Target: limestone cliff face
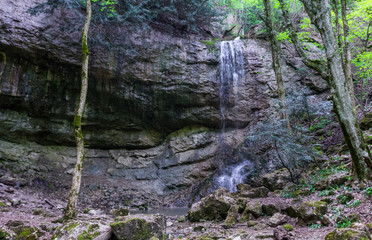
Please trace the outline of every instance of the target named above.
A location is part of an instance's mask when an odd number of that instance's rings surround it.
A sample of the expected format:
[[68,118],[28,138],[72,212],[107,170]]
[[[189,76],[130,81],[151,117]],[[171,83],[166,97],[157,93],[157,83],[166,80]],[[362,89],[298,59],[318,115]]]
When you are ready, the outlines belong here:
[[[89,89],[83,129],[88,149],[85,172],[86,177],[114,180],[113,184],[119,185],[123,182],[135,187],[159,194],[166,194],[187,188],[211,176],[217,167],[214,163],[218,157],[221,116],[220,111],[218,54],[195,37],[181,38],[157,31],[133,29],[129,26],[108,26],[94,25],[91,32]],[[80,31],[83,17],[67,9],[56,9],[52,15],[45,14],[31,15],[26,11],[43,0],[18,1],[3,0],[0,10],[0,162],[5,165],[9,163],[13,168],[62,179],[70,177],[66,173],[73,167],[74,157],[72,122],[80,88]],[[226,118],[227,128],[235,129],[227,133],[228,143],[233,146],[243,141],[244,131],[250,126],[271,116],[275,111],[276,86],[271,64],[270,50],[265,42],[251,39],[245,41],[245,79],[239,88],[239,100]],[[286,81],[299,88],[309,80],[298,72],[302,65],[292,59],[292,63],[286,69]]]

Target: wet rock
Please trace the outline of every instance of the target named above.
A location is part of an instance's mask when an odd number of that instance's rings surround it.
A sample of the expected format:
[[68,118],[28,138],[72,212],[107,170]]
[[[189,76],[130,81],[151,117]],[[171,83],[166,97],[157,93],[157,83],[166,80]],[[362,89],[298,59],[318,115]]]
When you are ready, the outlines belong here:
[[110,224],[112,229],[113,235],[119,240],[147,240],[153,237],[156,237],[160,239],[164,239],[166,235],[166,218],[162,215],[131,215],[124,218],[120,220]]
[[193,204],[188,214],[189,221],[196,222],[202,220],[210,220],[208,221],[215,220],[220,221],[226,219],[229,210],[231,206],[235,204],[235,200],[232,197],[228,190],[224,188],[219,188],[213,193],[202,199],[198,203]]
[[268,174],[267,174],[263,176],[262,181],[264,186],[272,191],[276,190],[280,190],[282,189],[291,181],[289,172],[285,169],[280,169]]
[[275,213],[269,220],[269,225],[273,227],[275,227],[283,224],[289,221],[289,217],[286,215],[281,214],[279,213]]

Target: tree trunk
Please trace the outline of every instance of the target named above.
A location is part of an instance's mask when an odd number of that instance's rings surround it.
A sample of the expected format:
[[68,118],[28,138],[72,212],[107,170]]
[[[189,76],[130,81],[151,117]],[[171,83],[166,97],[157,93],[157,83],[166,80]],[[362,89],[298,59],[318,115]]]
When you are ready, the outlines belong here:
[[329,0],[300,0],[304,5],[306,11],[313,23],[321,34],[322,39],[326,52],[327,62],[329,73],[329,83],[331,90],[334,105],[343,133],[344,137],[349,149],[352,158],[354,175],[361,180],[365,178],[367,166],[371,168],[372,165],[367,153],[366,148],[353,107],[351,96],[347,84],[347,80],[343,69],[343,65],[331,22],[331,13],[329,7]]
[[83,135],[81,127],[81,119],[82,119],[87,95],[88,85],[88,75],[89,53],[87,41],[89,28],[91,19],[91,0],[86,0],[86,14],[85,23],[82,32],[82,61],[81,84],[81,89],[79,101],[77,109],[75,113],[74,120],[74,132],[76,143],[76,150],[77,152],[75,169],[74,169],[71,189],[68,200],[68,203],[64,213],[64,219],[71,219],[75,217],[77,212],[76,209],[77,202],[80,189],[82,173],[83,163],[85,157],[84,152],[84,142]]
[[272,12],[270,2],[270,0],[264,0],[265,11],[266,17],[266,25],[268,29],[271,46],[272,58],[272,64],[276,78],[279,98],[280,110],[280,118],[287,121],[287,127],[290,128],[287,114],[286,109],[286,100],[285,91],[282,74],[282,70],[280,62],[280,50],[281,52],[280,44],[277,39],[276,37],[276,33],[272,18]]
[[[331,5],[335,14],[335,21],[336,29],[336,33],[338,40],[338,45],[341,52],[343,48],[342,46],[343,40],[342,42],[342,37],[340,21],[339,12],[338,8],[339,2],[338,0],[331,0],[332,2],[332,4]],[[343,55],[342,53],[341,58],[344,63]]]
[[351,53],[350,49],[349,32],[349,27],[347,19],[347,1],[345,0],[341,0],[341,9],[343,25],[344,39],[344,47],[343,51],[344,55],[344,70],[347,81],[347,85],[349,89],[351,97],[354,110],[355,110],[355,98],[353,81],[352,77],[351,62]]

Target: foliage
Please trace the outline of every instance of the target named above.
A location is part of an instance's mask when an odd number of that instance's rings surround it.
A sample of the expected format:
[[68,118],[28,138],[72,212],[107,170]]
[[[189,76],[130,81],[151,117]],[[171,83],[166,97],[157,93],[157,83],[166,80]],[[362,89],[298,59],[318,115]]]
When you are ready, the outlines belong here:
[[313,223],[309,226],[309,228],[314,229],[320,229],[321,228],[321,224]]
[[354,202],[348,204],[349,207],[354,208],[358,207],[361,203],[360,200],[357,200],[353,201]]
[[221,6],[225,8],[227,13],[230,14],[237,16],[238,20],[246,27],[244,28],[249,28],[262,22],[262,17],[260,16],[263,16],[264,8],[262,0],[242,0],[244,1],[238,0],[217,0],[216,2],[217,6]]
[[345,187],[344,190],[344,192],[337,196],[337,200],[341,203],[343,204],[347,204],[354,198],[350,191],[351,190]]
[[372,187],[367,187],[364,191],[364,195],[368,197],[372,196]]
[[[290,132],[285,121],[268,122],[258,125],[252,135],[248,136],[246,144],[251,153],[255,152],[259,153],[252,158],[261,159],[261,164],[265,165],[267,160],[270,156],[275,159],[272,163],[278,168],[285,168],[290,172],[292,180],[295,182],[303,171],[308,163],[314,162],[317,157],[319,157],[313,150],[311,146],[307,140],[309,137],[306,130],[302,128],[293,127],[295,134]],[[258,149],[263,147],[271,150],[263,153]]]
[[334,191],[326,189],[324,190],[320,192],[319,192],[318,196],[320,197],[334,195]]
[[[212,0],[145,0],[141,1],[133,0],[93,0],[92,9],[92,21],[97,24],[118,23],[125,23],[130,22],[136,25],[160,27],[164,29],[170,29],[187,32],[190,31],[198,32],[201,28],[210,24],[218,18],[220,13],[214,6]],[[28,10],[29,14],[36,14],[42,12],[52,14],[57,7],[63,7],[69,9],[74,10],[76,14],[82,18],[84,17],[84,4],[83,0],[49,0]]]
[[353,222],[346,217],[343,217],[340,221],[336,222],[335,227],[338,228],[347,228],[351,226],[352,223]]

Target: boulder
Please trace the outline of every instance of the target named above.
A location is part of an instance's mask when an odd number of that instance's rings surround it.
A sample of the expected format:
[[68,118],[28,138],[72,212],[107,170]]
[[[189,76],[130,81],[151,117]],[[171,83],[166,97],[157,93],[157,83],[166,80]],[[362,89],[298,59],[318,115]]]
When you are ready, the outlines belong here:
[[237,191],[238,193],[242,193],[246,192],[252,188],[248,185],[243,183],[238,183],[236,187],[237,187]]
[[87,221],[72,221],[66,222],[55,230],[52,239],[57,240],[83,239],[90,239],[103,240],[110,239],[112,235],[110,227],[108,223],[106,224],[102,221],[92,220]]
[[265,187],[256,187],[258,188],[254,188],[244,191],[240,192],[240,196],[242,197],[255,198],[260,198],[267,197],[270,190]]
[[212,221],[213,220],[221,221],[226,219],[229,210],[231,206],[235,204],[235,200],[234,200],[229,192],[226,188],[219,188],[213,193],[203,198],[198,202],[192,205],[191,209],[188,213],[188,218],[193,222],[204,220]]
[[263,213],[269,216],[272,216],[280,211],[276,205],[272,204],[263,204],[262,207]]
[[244,222],[250,220],[254,219],[252,218],[257,218],[261,216],[263,212],[261,202],[257,200],[253,200],[248,202],[240,220],[240,222]]
[[325,240],[358,240],[362,239],[364,240],[368,240],[372,239],[370,235],[367,231],[363,230],[346,228],[341,228],[343,229],[336,229],[325,236]]
[[277,240],[295,240],[295,238],[292,233],[291,233],[280,227],[279,227],[274,230],[274,239]]
[[16,221],[10,220],[5,224],[10,230],[14,232],[14,239],[21,240],[36,240],[41,238],[45,233],[39,229],[35,227],[33,227],[26,225],[29,222]]
[[280,169],[268,174],[264,175],[262,179],[263,185],[267,188],[272,191],[276,190],[280,190],[284,188],[291,180],[289,172],[285,169],[283,168],[284,169]]
[[234,225],[236,223],[238,215],[239,210],[239,206],[238,205],[234,205],[229,209],[228,214],[224,222],[224,224],[226,227],[230,227]]
[[327,204],[326,202],[318,201],[309,201],[304,203],[295,205],[288,206],[288,207],[284,209],[284,213],[285,212],[291,217],[296,217],[301,219],[306,223],[312,223],[316,221],[320,221],[322,218],[327,212]]
[[269,225],[273,227],[275,227],[283,224],[289,221],[289,217],[286,215],[284,215],[280,213],[275,213],[269,220]]
[[348,176],[347,174],[343,172],[339,172],[331,175],[326,178],[322,179],[318,181],[314,184],[315,189],[321,191],[326,189],[332,186],[336,186],[334,185],[340,186],[346,182],[348,181]]
[[124,217],[117,221],[110,224],[114,237],[119,240],[147,240],[155,237],[159,239],[164,239],[166,236],[166,220],[165,216],[156,214],[158,215],[133,215]]

